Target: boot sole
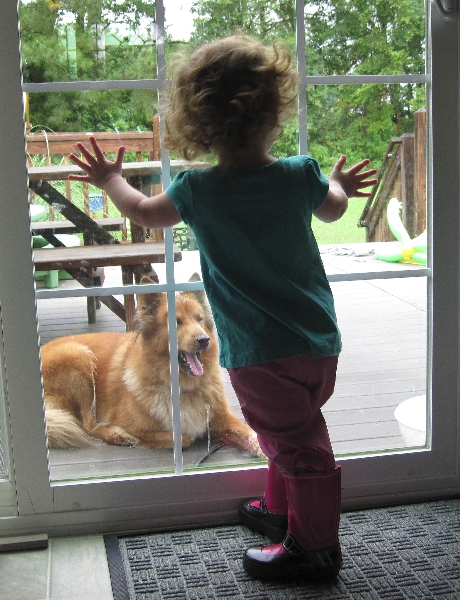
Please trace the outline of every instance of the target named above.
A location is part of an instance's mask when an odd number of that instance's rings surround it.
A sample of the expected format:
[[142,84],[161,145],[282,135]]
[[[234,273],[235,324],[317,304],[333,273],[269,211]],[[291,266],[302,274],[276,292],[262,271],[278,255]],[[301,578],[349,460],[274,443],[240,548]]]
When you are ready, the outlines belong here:
[[320,583],[332,582],[336,580],[341,567],[341,565],[332,565],[328,568],[322,568],[299,564],[289,565],[284,565],[262,564],[250,559],[245,555],[243,558],[243,566],[247,574],[251,577],[255,579],[267,581],[298,581],[300,580],[305,582]]

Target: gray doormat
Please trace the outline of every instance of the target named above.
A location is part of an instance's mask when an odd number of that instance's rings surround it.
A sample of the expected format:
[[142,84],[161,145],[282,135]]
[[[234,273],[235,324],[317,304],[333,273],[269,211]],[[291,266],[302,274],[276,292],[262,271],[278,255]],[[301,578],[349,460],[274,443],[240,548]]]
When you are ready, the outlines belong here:
[[460,599],[460,499],[345,513],[341,517],[340,537],[344,559],[344,566],[336,583],[327,585],[310,585],[263,583],[249,578],[244,572],[241,559],[244,549],[251,545],[267,545],[268,539],[239,525],[159,534],[128,536],[106,536],[105,540],[113,591],[114,600],[199,600],[206,599],[269,600],[338,599],[361,600],[438,600]]

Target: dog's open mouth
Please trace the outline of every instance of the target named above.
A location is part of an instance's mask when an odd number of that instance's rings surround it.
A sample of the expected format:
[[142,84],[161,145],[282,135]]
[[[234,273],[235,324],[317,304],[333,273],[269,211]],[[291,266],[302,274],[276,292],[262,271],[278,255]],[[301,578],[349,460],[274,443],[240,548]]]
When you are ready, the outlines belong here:
[[179,351],[179,365],[188,375],[193,376],[199,376],[203,375],[203,366],[202,366],[200,353],[190,353],[183,351]]

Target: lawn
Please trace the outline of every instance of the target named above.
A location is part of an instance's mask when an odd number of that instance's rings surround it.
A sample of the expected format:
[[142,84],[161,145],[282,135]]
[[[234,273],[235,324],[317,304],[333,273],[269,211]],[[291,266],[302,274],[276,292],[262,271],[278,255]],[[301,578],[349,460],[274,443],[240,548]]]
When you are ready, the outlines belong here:
[[318,244],[331,244],[364,243],[366,240],[366,228],[357,226],[367,199],[350,198],[349,203],[348,210],[340,220],[333,223],[324,223],[313,217],[312,227]]

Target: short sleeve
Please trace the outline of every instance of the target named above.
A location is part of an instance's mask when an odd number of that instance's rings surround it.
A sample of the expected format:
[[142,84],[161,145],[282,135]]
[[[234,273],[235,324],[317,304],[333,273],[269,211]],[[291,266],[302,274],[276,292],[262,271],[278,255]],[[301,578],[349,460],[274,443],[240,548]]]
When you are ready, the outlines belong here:
[[183,221],[187,224],[192,226],[193,216],[193,202],[191,186],[191,171],[183,171],[178,173],[175,178],[166,190],[166,193],[177,209]]
[[312,207],[313,212],[317,210],[325,201],[329,188],[329,181],[328,179],[321,170],[317,160],[311,157],[309,157],[306,165],[307,169],[308,187],[311,191]]

